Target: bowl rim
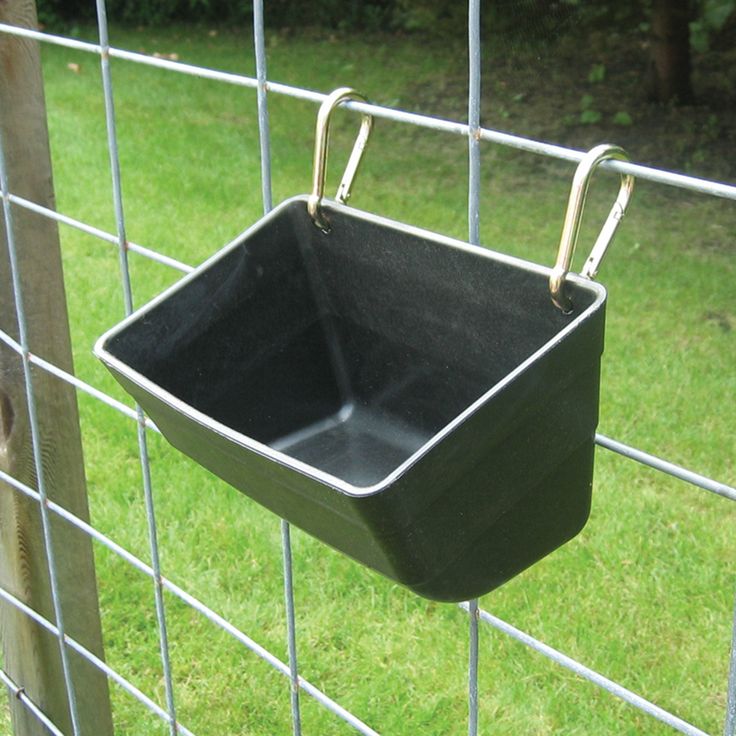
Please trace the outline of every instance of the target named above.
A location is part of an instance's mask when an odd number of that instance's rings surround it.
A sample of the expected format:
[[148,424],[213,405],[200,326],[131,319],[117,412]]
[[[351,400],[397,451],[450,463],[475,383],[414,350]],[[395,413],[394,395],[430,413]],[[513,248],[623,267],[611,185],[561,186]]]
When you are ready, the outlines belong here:
[[[106,347],[107,343],[226,256],[259,230],[267,225],[297,203],[303,203],[306,212],[307,195],[297,195],[282,202],[187,274],[104,333],[95,342],[93,353],[114,373],[119,374],[178,413],[235,444],[303,474],[348,496],[359,497],[374,495],[389,487],[423,457],[505,387],[602,307],[606,300],[607,292],[603,285],[572,273],[567,276],[569,280],[594,294],[594,301],[557,333],[439,430],[382,479],[368,486],[357,486],[243,434],[212,418],[183,401],[114,356]],[[357,219],[399,230],[404,233],[548,277],[551,272],[551,268],[481,246],[475,245],[328,200],[323,200],[323,207]]]

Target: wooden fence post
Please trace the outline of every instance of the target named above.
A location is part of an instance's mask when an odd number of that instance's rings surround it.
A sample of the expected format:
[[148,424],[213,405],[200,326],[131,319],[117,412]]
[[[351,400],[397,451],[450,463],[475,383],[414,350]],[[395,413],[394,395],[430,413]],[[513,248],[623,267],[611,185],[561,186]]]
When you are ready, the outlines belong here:
[[[0,124],[10,191],[52,209],[54,202],[44,94],[38,43],[0,32]],[[71,372],[72,358],[57,223],[15,206],[13,218],[30,351]],[[48,497],[87,521],[88,513],[85,477],[75,388],[34,367],[33,382],[42,441],[44,474]],[[73,734],[57,639],[12,606],[0,602],[4,670],[65,734]],[[38,503],[0,482],[0,585],[50,620],[55,621]],[[91,539],[51,513],[51,529],[66,633],[100,657],[104,655]],[[37,487],[21,357],[0,342],[0,468],[31,487]],[[69,656],[79,714],[80,736],[112,736],[113,730],[107,676],[72,651]],[[13,297],[4,218],[0,210],[0,328],[18,339],[16,306]],[[0,21],[30,28],[37,27],[35,0],[0,0]],[[15,699],[11,699],[11,714],[16,736],[41,736],[49,732]]]

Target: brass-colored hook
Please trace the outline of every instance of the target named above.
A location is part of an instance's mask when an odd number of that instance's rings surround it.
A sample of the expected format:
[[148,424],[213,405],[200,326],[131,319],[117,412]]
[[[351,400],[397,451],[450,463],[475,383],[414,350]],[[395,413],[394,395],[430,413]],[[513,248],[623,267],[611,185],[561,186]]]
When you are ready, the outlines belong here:
[[[571,312],[572,304],[570,298],[565,292],[565,281],[570,268],[578,236],[588,189],[592,173],[601,162],[611,159],[626,161],[630,160],[624,150],[617,146],[608,144],[602,144],[590,150],[579,163],[575,173],[570,193],[556,261],[550,277],[549,284],[552,300],[565,314]],[[594,279],[611,241],[624,215],[633,191],[634,177],[629,174],[621,174],[621,183],[616,200],[581,272],[585,278]]]
[[[334,90],[323,102],[318,114],[316,127],[313,172],[313,185],[312,192],[308,199],[307,208],[316,226],[325,232],[329,231],[330,227],[321,210],[321,201],[323,197],[326,173],[330,119],[333,111],[342,101],[349,100],[367,102],[367,98],[350,88],[345,87]],[[350,197],[352,185],[373,125],[373,116],[363,113],[360,130],[335,197],[336,201],[345,204]]]

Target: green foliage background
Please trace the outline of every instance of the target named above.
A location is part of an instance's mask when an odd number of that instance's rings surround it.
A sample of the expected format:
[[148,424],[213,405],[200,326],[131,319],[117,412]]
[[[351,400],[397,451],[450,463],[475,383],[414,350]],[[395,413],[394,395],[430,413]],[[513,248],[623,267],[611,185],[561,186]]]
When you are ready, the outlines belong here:
[[[443,36],[465,34],[466,3],[449,0],[322,0],[306,3],[301,0],[268,0],[265,4],[266,24],[274,28],[320,27],[333,30],[374,32],[379,31],[417,32]],[[534,39],[550,39],[565,33],[604,29],[616,32],[647,27],[651,0],[628,0],[588,3],[577,0],[487,0],[482,5],[482,21],[485,31]],[[174,22],[211,22],[248,23],[252,18],[252,4],[224,0],[107,0],[108,15],[118,22],[133,25],[154,26]],[[721,30],[734,15],[736,0],[691,0],[691,45],[697,51],[703,53],[708,50],[710,37]],[[37,7],[41,24],[54,27],[95,20],[95,3],[90,0],[37,0]]]

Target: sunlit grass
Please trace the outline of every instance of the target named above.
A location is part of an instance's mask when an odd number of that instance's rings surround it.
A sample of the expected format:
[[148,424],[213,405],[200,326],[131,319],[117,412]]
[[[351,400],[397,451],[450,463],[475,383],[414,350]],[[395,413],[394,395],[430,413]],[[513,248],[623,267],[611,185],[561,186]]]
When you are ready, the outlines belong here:
[[[591,521],[578,538],[482,601],[484,607],[712,733],[722,729],[734,583],[734,505],[599,449]],[[639,183],[630,212],[599,277],[609,290],[600,431],[730,483],[735,482],[736,311],[733,204]],[[423,601],[294,529],[294,567],[301,674],[385,734],[460,734],[466,731],[467,619],[456,607]],[[128,238],[189,263],[198,264],[262,214],[255,92],[114,60],[113,67]],[[163,572],[285,660],[279,520],[172,449],[157,435],[149,435]],[[288,681],[171,595],[166,598],[179,719],[197,734],[290,734]],[[483,730],[497,734],[670,733],[668,729],[490,629],[482,628],[479,703]],[[463,139],[379,121],[354,191],[354,206],[457,237],[466,236],[467,154]],[[44,63],[58,210],[114,232],[100,77],[96,57],[47,46]],[[376,101],[399,106],[441,66],[463,63],[451,50],[406,39],[325,38],[269,36],[270,78],[323,91],[351,84]],[[484,145],[481,225],[483,244],[542,263],[553,262],[572,170],[567,164],[544,162]],[[84,395],[80,399],[92,516],[95,526],[146,560],[148,549],[134,422]],[[147,693],[164,704],[151,582],[104,549],[96,547],[107,661]],[[82,379],[128,400],[90,353],[95,338],[124,315],[115,248],[66,228],[62,240],[77,373]],[[176,28],[164,31],[113,31],[113,44],[134,50],[178,54],[182,60],[252,74],[250,32]],[[274,202],[309,189],[315,105],[270,95]],[[119,733],[140,736],[167,732],[137,702],[112,685]],[[177,272],[130,254],[135,300],[138,306],[178,278]],[[592,189],[580,248],[590,244],[614,196],[616,181],[603,175]],[[340,734],[350,729],[303,694],[304,734]],[[341,112],[333,133],[330,181],[337,181],[358,121]]]

